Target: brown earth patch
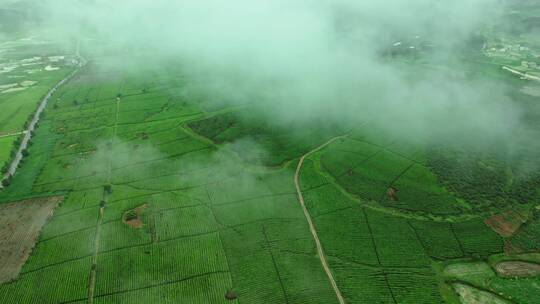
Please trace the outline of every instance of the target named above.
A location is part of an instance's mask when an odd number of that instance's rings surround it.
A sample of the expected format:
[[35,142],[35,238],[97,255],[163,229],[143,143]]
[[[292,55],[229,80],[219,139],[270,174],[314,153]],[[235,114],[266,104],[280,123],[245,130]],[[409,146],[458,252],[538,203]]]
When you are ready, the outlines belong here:
[[485,224],[489,226],[493,230],[501,236],[504,237],[509,237],[513,235],[528,219],[527,213],[516,211],[511,210],[500,214],[494,215],[489,218],[485,220]]
[[493,304],[506,304],[510,303],[492,293],[486,291],[480,290],[471,286],[459,283],[456,283],[452,285],[454,289],[459,296],[461,303],[466,304],[484,304],[488,303]]
[[507,239],[505,240],[504,241],[504,252],[506,255],[510,255],[522,253],[524,251],[519,246],[512,244],[511,240]]
[[123,223],[131,227],[131,228],[138,229],[143,227],[144,225],[141,216],[143,212],[147,207],[147,206],[146,202],[144,204],[134,209],[126,211],[123,215],[122,219]]
[[236,291],[232,290],[228,290],[225,295],[225,298],[228,300],[236,300],[238,297],[238,293]]
[[145,140],[149,138],[149,137],[148,133],[144,132],[142,132],[137,135],[139,135],[141,139]]
[[398,189],[394,187],[391,187],[387,189],[387,194],[388,198],[392,201],[399,201],[399,199],[397,195]]
[[540,265],[535,263],[526,262],[520,261],[504,261],[506,262],[501,262],[496,265],[495,268],[496,271],[499,276],[508,278],[509,277],[532,277],[540,275]]
[[32,199],[0,205],[0,283],[2,283],[16,279],[22,267],[28,258],[34,246],[41,229],[53,213],[59,203],[64,197],[58,196],[56,197],[51,197]]

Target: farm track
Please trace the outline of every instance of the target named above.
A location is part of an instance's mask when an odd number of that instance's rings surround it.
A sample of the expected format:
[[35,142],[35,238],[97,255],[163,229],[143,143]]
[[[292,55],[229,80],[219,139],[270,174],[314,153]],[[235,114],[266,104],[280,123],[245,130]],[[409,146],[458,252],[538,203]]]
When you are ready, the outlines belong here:
[[306,158],[310,155],[322,149],[337,140],[345,137],[347,135],[341,135],[343,136],[338,136],[331,139],[325,143],[308,152],[301,157],[296,169],[294,177],[294,180],[299,202],[302,208],[305,217],[316,245],[318,255],[322,266],[329,280],[338,300],[340,304],[344,304],[346,303],[336,283],[327,261],[314,224],[308,210],[306,208],[300,185],[300,174],[303,163]]
[[[114,295],[127,293],[136,291],[141,290],[149,289],[157,287],[169,285],[187,281],[203,277],[219,274],[224,274],[228,271],[215,271],[194,275],[180,279],[167,281],[142,287],[129,289],[106,293],[95,296],[97,298],[101,298]],[[77,299],[61,302],[58,304],[64,304],[80,302],[86,299]]]
[[204,206],[210,210],[212,217],[218,228],[216,231],[219,241],[220,247],[223,251],[223,254],[225,258],[225,263],[227,267],[227,274],[230,282],[233,287],[234,285],[234,281],[231,272],[231,268],[230,259],[226,249],[224,245],[223,237],[222,236],[223,230],[229,228],[225,225],[224,225],[219,221],[217,216],[213,207],[213,201],[207,186],[205,186],[205,190],[208,200],[204,205]]
[[529,80],[540,81],[540,77],[521,72],[506,66],[501,67],[505,70],[511,72],[509,73],[515,74],[519,76]]
[[275,257],[272,250],[272,245],[271,245],[267,234],[266,229],[263,224],[263,228],[262,230],[264,237],[265,243],[265,247],[266,247],[269,254],[270,254],[274,269],[278,278],[279,283],[285,300],[285,304],[289,304],[289,301],[285,287],[281,276],[277,264]]
[[384,278],[386,286],[389,291],[393,301],[393,303],[397,303],[396,299],[389,282],[387,273],[386,272],[382,266],[383,266],[381,262],[380,255],[379,251],[376,245],[375,238],[373,235],[372,229],[370,224],[369,221],[365,208],[362,208],[362,212],[368,229],[372,244],[372,248],[374,249],[378,264],[382,271],[382,274]]
[[23,134],[25,134],[28,132],[26,131],[19,131],[21,132],[17,132],[5,134],[0,135],[0,138],[11,137],[11,136],[15,136]]
[[[94,240],[94,251],[92,257],[92,261],[89,279],[88,292],[88,296],[87,303],[92,304],[94,300],[95,286],[96,280],[97,260],[99,252],[100,238],[101,227],[103,222],[105,207],[107,203],[109,194],[106,188],[104,188],[103,193],[103,201],[100,207],[99,211],[99,215],[98,222],[96,226],[96,232]],[[111,140],[111,147],[114,147],[114,143],[118,124],[118,120],[120,108],[120,98],[118,98],[116,102],[116,116],[115,123]],[[112,159],[110,154],[109,154],[107,178],[107,184],[110,184],[111,179],[112,167]]]

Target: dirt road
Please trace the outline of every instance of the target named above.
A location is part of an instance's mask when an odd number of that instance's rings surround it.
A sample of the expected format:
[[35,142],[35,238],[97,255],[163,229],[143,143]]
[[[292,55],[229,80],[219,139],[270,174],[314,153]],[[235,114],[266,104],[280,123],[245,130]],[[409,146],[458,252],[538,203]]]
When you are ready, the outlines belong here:
[[72,78],[85,64],[86,60],[80,56],[79,51],[77,46],[77,50],[76,55],[80,58],[80,63],[76,69],[71,73],[55,85],[47,94],[42,100],[39,105],[27,129],[23,131],[24,135],[19,147],[15,156],[11,162],[5,175],[0,178],[0,189],[4,188],[3,187],[2,182],[15,174],[23,157],[23,152],[28,146],[29,142],[31,138],[36,125],[40,119],[42,113],[47,105],[50,98],[56,91],[57,89]]
[[[92,264],[89,277],[88,293],[87,304],[94,304],[94,298],[96,282],[97,267],[97,263],[100,247],[100,243],[101,227],[103,223],[105,208],[109,200],[109,194],[108,190],[104,188],[103,193],[103,198],[102,203],[99,210],[98,221],[96,225],[96,233],[94,239],[94,251],[92,257]],[[118,122],[120,107],[120,100],[121,99],[117,98],[116,103],[116,107],[115,122],[112,137],[111,146],[114,146],[118,126]],[[112,167],[113,163],[110,157],[108,161],[107,178],[107,184],[111,184],[111,177]]]
[[506,66],[503,66],[503,69],[527,79],[531,80],[540,81],[540,77],[535,76],[524,73],[521,72]]
[[310,155],[322,149],[330,144],[336,140],[340,139],[345,137],[346,135],[335,137],[325,143],[302,156],[298,164],[294,177],[295,185],[299,201],[302,208],[310,229],[311,233],[316,244],[317,252],[323,268],[330,282],[338,300],[340,304],[345,304],[345,301],[337,285],[329,267],[322,247],[315,227],[313,223],[312,219],[305,205],[304,199],[302,194],[299,180],[300,176],[301,168],[305,159]]

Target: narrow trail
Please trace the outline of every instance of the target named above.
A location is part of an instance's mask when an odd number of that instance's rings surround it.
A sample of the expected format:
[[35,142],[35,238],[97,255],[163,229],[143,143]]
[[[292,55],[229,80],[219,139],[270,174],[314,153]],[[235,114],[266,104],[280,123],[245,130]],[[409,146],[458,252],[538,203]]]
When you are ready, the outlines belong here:
[[88,291],[88,303],[92,304],[94,297],[96,272],[97,264],[97,258],[99,251],[100,234],[101,226],[103,221],[104,207],[102,206],[99,210],[99,216],[98,221],[96,225],[96,232],[94,240],[94,251],[92,257],[91,271],[90,271]]
[[[109,200],[109,190],[104,187],[103,194],[103,198],[99,211],[98,220],[96,226],[96,231],[94,239],[94,251],[92,257],[92,261],[90,273],[89,277],[88,292],[88,296],[87,303],[93,304],[94,299],[96,278],[97,262],[99,251],[101,227],[103,222],[105,207]],[[114,144],[117,132],[118,120],[120,108],[120,98],[117,98],[116,103],[116,108],[115,121],[111,143],[111,147],[114,147]],[[111,181],[112,165],[112,160],[110,157],[113,155],[109,155],[108,165],[107,172],[107,182],[106,184],[110,186]]]
[[340,304],[345,304],[345,301],[337,285],[329,267],[321,244],[315,227],[309,212],[306,208],[300,185],[300,174],[303,163],[306,158],[310,155],[322,149],[337,140],[345,137],[348,135],[343,135],[332,138],[328,141],[320,146],[308,152],[302,156],[298,164],[294,177],[295,184],[296,190],[300,204],[302,208],[310,229],[311,233],[316,244],[317,252],[323,268],[330,282],[338,300]]
[[11,136],[15,136],[23,134],[25,134],[29,131],[26,130],[24,131],[23,131],[11,133],[4,134],[0,135],[0,138],[11,137]]
[[506,66],[501,67],[505,70],[522,77],[527,79],[530,80],[540,81],[540,77],[521,72]]

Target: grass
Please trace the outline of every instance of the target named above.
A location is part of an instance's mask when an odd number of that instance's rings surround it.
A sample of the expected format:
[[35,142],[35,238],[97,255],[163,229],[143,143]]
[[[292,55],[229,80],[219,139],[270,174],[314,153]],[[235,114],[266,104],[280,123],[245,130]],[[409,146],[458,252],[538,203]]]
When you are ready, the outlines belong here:
[[0,166],[4,166],[10,159],[11,152],[13,148],[13,145],[17,138],[17,136],[9,136],[5,137],[0,137]]
[[[95,70],[90,66],[56,93],[37,130],[29,155],[15,177],[12,186],[0,195],[6,200],[29,193],[65,192],[66,198],[42,232],[39,241],[18,281],[0,287],[0,297],[10,300],[19,297],[21,303],[29,303],[43,297],[49,302],[85,301],[88,293],[88,278],[91,268],[90,259],[97,248],[95,303],[148,301],[189,301],[193,303],[230,303],[223,297],[228,289],[236,290],[242,302],[269,303],[291,302],[303,303],[316,301],[335,302],[335,297],[315,254],[312,240],[294,192],[293,176],[290,169],[275,170],[253,165],[238,166],[236,157],[229,153],[218,153],[216,147],[184,129],[186,123],[201,116],[201,110],[192,105],[181,106],[171,103],[168,91],[161,92],[151,87],[146,94],[139,94],[136,88],[147,82],[140,78],[119,78],[117,82],[95,83]],[[57,269],[63,276],[49,282],[49,286],[66,293],[36,291],[24,296],[20,293]],[[148,207],[142,215],[143,227],[135,229],[123,224],[122,217],[124,213],[146,203]],[[62,289],[56,286],[64,277],[75,285]],[[105,205],[102,224],[98,224],[99,207]],[[124,92],[119,103],[114,99],[118,91]],[[97,227],[100,231],[96,249],[94,242]],[[103,191],[105,184],[111,184],[110,193]]]
[[[18,132],[22,131],[26,123],[36,110],[37,106],[42,99],[53,86],[72,72],[74,68],[67,65],[67,63],[55,63],[54,66],[60,66],[60,69],[55,71],[46,71],[42,69],[51,63],[47,61],[46,56],[35,65],[31,65],[29,68],[21,66],[11,72],[1,74],[0,79],[0,84],[10,84],[15,82],[9,77],[14,75],[20,77],[20,73],[25,73],[24,78],[18,78],[15,83],[19,83],[17,87],[22,87],[21,83],[24,81],[35,81],[36,83],[21,91],[5,93],[7,92],[0,93],[0,106],[3,110],[0,114],[0,132],[4,134]],[[33,47],[22,46],[7,50],[4,56],[11,60],[20,60],[38,55],[58,55],[54,49],[49,51],[47,44],[43,46],[31,46]],[[30,75],[27,71],[30,69],[34,70]],[[25,53],[29,50],[31,50],[30,54]]]
[[450,282],[461,282],[481,289],[499,297],[509,300],[515,303],[535,303],[540,297],[539,278],[504,278],[498,277],[487,263],[483,262],[469,262],[467,263],[458,263],[447,266],[445,270],[445,277]]
[[523,251],[528,252],[537,252],[540,248],[540,221],[538,218],[538,211],[535,211],[535,216],[531,218],[528,222],[523,225],[517,233],[510,238],[510,243],[518,248]]
[[287,128],[282,128],[269,125],[261,124],[259,120],[251,115],[252,110],[243,110],[232,113],[219,114],[205,119],[192,122],[188,125],[193,131],[211,140],[218,145],[231,144],[231,149],[237,153],[244,160],[250,163],[260,163],[269,166],[278,166],[299,157],[311,149],[323,143],[332,137],[340,133],[339,129],[332,129],[323,124],[319,129],[308,128],[307,126],[294,125]]
[[[413,149],[404,145],[393,145],[391,140],[386,141],[382,140],[383,134],[377,139],[379,143],[375,143],[373,133],[369,131],[363,136],[357,131],[352,137],[335,144],[323,152],[320,159],[322,168],[330,174],[345,190],[361,199],[377,202],[384,206],[415,212],[443,215],[459,214],[466,211],[456,197],[440,184],[436,175],[420,161],[422,158],[417,150],[422,148]],[[395,197],[389,197],[388,192],[391,187],[396,191]]]
[[[516,168],[516,162],[502,161],[492,153],[482,154],[455,150],[448,148],[444,150],[438,149],[430,153],[429,165],[438,177],[443,185],[470,203],[473,208],[480,211],[506,207],[515,204],[526,204],[538,198],[538,188],[540,184],[540,178],[536,172],[524,173],[520,168]],[[534,148],[530,145],[523,145],[532,148],[531,151],[519,151],[523,154],[520,161],[517,165],[522,166],[535,167],[537,162],[536,157],[533,153]]]

